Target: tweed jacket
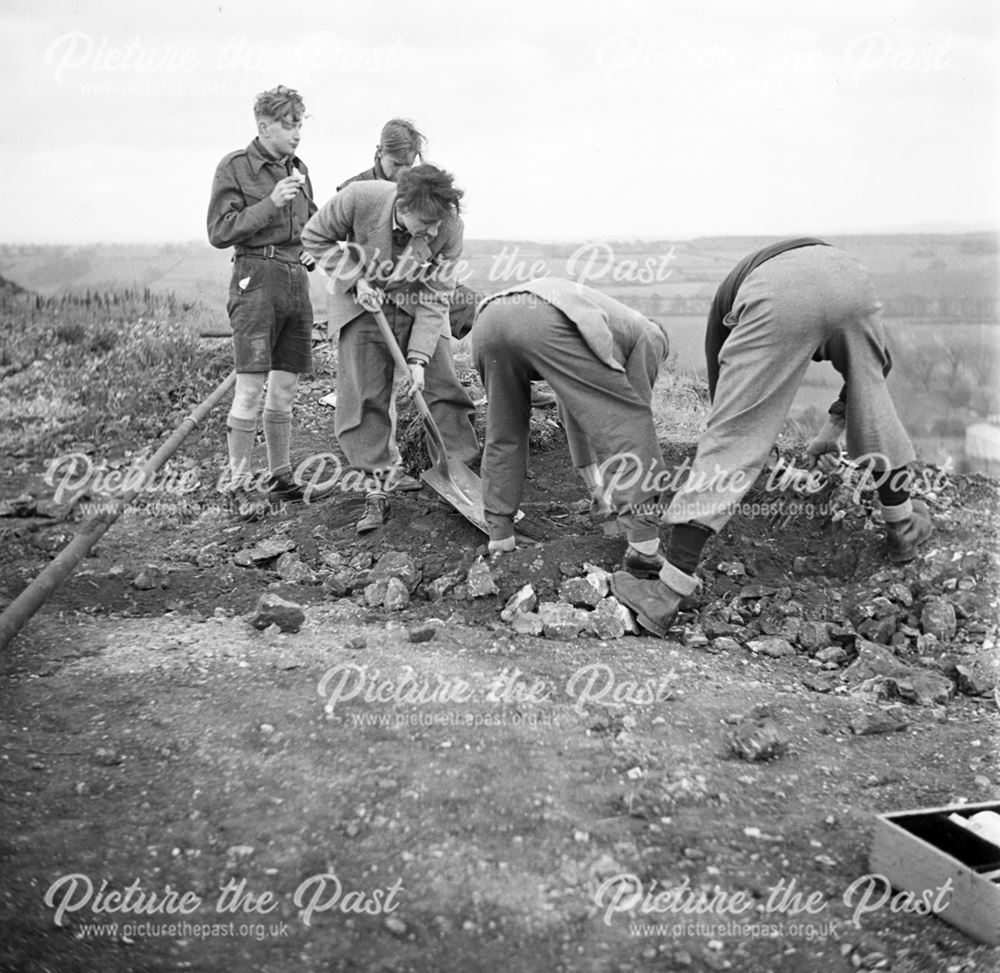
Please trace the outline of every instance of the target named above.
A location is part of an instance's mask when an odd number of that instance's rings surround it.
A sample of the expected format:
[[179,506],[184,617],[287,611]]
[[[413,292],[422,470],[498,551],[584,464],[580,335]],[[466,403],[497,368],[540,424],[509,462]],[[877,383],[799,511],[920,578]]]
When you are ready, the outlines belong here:
[[411,239],[395,261],[392,244],[393,210],[398,186],[385,181],[361,181],[351,183],[326,203],[308,222],[302,232],[302,246],[314,256],[331,280],[328,286],[329,328],[332,336],[364,312],[355,299],[355,285],[361,276],[384,291],[386,298],[415,318],[407,350],[408,358],[430,360],[440,337],[449,335],[449,306],[455,287],[456,264],[462,252],[464,226],[459,216],[451,215],[442,222],[435,238]]

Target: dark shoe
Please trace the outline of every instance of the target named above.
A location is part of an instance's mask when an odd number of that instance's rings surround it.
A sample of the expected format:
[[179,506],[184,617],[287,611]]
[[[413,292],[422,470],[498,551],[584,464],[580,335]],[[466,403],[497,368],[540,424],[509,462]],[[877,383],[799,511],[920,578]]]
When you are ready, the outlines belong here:
[[384,524],[388,518],[389,507],[387,498],[382,495],[369,495],[366,499],[363,517],[356,523],[356,530],[358,534],[364,534],[375,530]]
[[[894,563],[905,563],[914,559],[917,555],[917,549],[932,533],[933,527],[926,504],[917,498],[910,501],[913,513],[904,519],[894,522],[887,522],[888,557]],[[883,508],[883,516],[892,516],[891,511],[895,508]]]
[[645,555],[629,546],[626,551],[621,567],[623,571],[627,572],[637,578],[644,579],[658,579],[661,568],[667,561],[659,550],[651,555]]
[[263,495],[244,486],[237,486],[224,491],[224,496],[227,507],[231,515],[247,522],[255,522],[263,519],[269,511],[269,502]]
[[684,596],[675,591],[659,580],[640,580],[623,571],[613,573],[610,582],[610,589],[613,595],[636,614],[638,623],[644,628],[663,639],[667,636],[667,631],[674,621]]
[[279,505],[287,503],[297,504],[305,502],[305,488],[294,482],[290,475],[284,474],[271,477],[268,484],[268,501],[273,505]]
[[531,408],[544,409],[554,408],[557,403],[556,396],[544,388],[541,383],[532,383],[531,390]]

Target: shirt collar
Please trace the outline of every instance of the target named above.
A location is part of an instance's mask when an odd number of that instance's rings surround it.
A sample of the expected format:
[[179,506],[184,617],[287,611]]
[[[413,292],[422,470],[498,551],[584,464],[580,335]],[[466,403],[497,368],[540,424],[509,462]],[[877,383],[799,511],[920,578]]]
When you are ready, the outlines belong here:
[[248,146],[247,153],[254,175],[258,174],[265,164],[281,165],[287,169],[289,165],[300,167],[300,161],[297,156],[287,157],[283,160],[279,160],[269,155],[263,148],[257,137]]

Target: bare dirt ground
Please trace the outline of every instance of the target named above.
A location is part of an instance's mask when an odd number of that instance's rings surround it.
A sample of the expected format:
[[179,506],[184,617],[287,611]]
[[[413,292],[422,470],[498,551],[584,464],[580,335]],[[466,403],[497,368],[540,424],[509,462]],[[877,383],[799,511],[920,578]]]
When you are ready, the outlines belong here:
[[[541,416],[525,509],[554,535],[493,564],[497,594],[474,597],[463,582],[485,539],[428,490],[395,496],[390,523],[362,539],[353,532],[362,497],[344,494],[243,525],[212,509],[208,486],[192,495],[192,512],[147,508],[120,521],[0,658],[2,669],[0,970],[9,971],[705,971],[835,973],[859,968],[910,972],[996,970],[998,955],[933,916],[911,914],[869,877],[869,839],[877,812],[1000,798],[997,740],[997,486],[979,476],[948,479],[930,498],[938,529],[918,561],[892,569],[882,557],[883,536],[861,504],[835,522],[826,514],[739,515],[713,543],[704,560],[705,586],[669,639],[519,636],[499,617],[506,598],[529,580],[543,601],[589,563],[613,569],[623,546],[575,511],[582,494],[565,452]],[[65,544],[75,524],[24,513],[1,519],[0,594],[8,601]],[[371,566],[390,551],[414,561],[409,603],[398,610],[366,606]],[[782,745],[769,761],[739,760],[729,742],[754,706],[766,706]],[[850,668],[873,641],[931,686],[925,693],[909,678],[859,687]],[[301,631],[255,630],[246,619],[264,592],[275,592],[305,608]],[[11,460],[1,472],[0,496],[52,496],[35,463]],[[301,411],[296,454],[331,448],[331,413],[307,404]],[[209,483],[221,456],[221,417],[182,450]],[[956,628],[930,640],[925,608],[954,608]],[[267,540],[293,551],[282,563],[241,553]],[[668,461],[678,466],[693,447],[666,441]],[[310,404],[326,390],[315,382],[302,397]]]

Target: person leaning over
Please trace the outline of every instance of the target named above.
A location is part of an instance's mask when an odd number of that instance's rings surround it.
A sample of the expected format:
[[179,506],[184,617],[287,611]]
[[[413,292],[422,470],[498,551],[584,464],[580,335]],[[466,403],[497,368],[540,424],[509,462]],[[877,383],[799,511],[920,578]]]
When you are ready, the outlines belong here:
[[411,388],[422,392],[450,454],[468,465],[478,457],[478,444],[473,425],[474,405],[456,375],[450,349],[448,306],[454,287],[455,265],[462,251],[463,226],[459,211],[463,191],[455,187],[451,174],[426,163],[400,174],[398,185],[383,181],[361,181],[349,184],[312,217],[303,231],[303,245],[322,263],[331,280],[328,289],[331,332],[338,340],[338,397],[334,431],[351,466],[365,473],[370,484],[363,517],[356,526],[359,534],[378,528],[388,517],[387,489],[394,473],[390,447],[392,432],[390,409],[394,364],[371,311],[381,306],[409,365]]
[[669,343],[665,328],[619,302],[587,286],[558,278],[541,278],[491,296],[480,306],[472,331],[472,353],[487,393],[487,427],[481,467],[485,513],[489,528],[491,551],[509,551],[515,548],[514,518],[522,496],[527,469],[532,380],[544,379],[555,391],[572,461],[592,494],[592,511],[598,516],[616,514],[629,542],[622,568],[638,577],[656,577],[665,562],[660,552],[658,494],[652,486],[665,468],[651,415],[652,392],[660,367],[669,354]]
[[610,586],[617,598],[637,613],[639,621],[650,632],[664,636],[684,597],[693,593],[698,582],[695,574],[704,544],[726,524],[758,476],[779,434],[811,361],[831,361],[845,382],[825,424],[807,448],[810,467],[831,473],[840,463],[840,439],[846,431],[848,453],[869,463],[875,477],[890,560],[898,564],[912,560],[933,529],[925,503],[910,497],[914,449],[896,413],[885,379],[891,367],[881,313],[870,273],[854,256],[812,237],[782,241],[751,254],[738,264],[720,285],[710,311],[705,341],[712,409],[689,474],[668,508],[665,519],[673,525],[664,565],[656,581],[641,581],[621,572],[614,574]]
[[301,248],[301,231],[316,210],[307,167],[297,155],[305,109],[303,99],[295,90],[280,85],[257,96],[254,106],[258,134],[246,148],[225,155],[215,171],[207,219],[209,241],[217,248],[234,247],[233,267],[227,308],[233,333],[236,385],[228,420],[229,483],[224,490],[234,511],[248,520],[261,516],[268,507],[264,495],[251,487],[250,468],[260,402],[266,384],[262,418],[270,475],[265,489],[270,502],[295,502],[303,500],[302,488],[293,482],[290,455],[292,410],[300,375],[312,370],[312,310],[306,272],[315,268],[315,259]]

